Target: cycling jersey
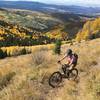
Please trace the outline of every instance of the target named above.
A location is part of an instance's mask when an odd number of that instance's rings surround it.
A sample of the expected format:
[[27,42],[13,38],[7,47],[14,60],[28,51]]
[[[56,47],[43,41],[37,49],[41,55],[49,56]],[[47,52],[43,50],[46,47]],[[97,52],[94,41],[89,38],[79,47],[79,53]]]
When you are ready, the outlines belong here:
[[70,62],[72,64],[76,64],[77,63],[77,59],[74,55],[73,53],[71,56],[67,56],[67,61],[70,65]]

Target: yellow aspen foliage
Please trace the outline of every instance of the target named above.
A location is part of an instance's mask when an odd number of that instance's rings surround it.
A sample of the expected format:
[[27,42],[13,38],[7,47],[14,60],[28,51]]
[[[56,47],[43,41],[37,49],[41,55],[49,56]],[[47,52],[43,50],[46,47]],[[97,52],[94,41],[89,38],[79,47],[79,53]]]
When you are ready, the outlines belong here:
[[2,37],[0,37],[0,41],[4,41],[4,38]]
[[100,18],[97,18],[97,19],[89,21],[86,22],[83,27],[82,31],[77,33],[76,39],[77,41],[84,40],[91,39],[95,38],[100,37]]
[[76,41],[80,42],[82,37],[81,36],[80,32],[79,31],[76,37]]
[[89,30],[85,30],[87,31],[84,31],[83,36],[83,40],[87,40],[90,34],[89,35]]
[[67,36],[68,33],[60,31],[62,30],[60,29],[56,29],[54,30],[46,33],[46,34],[49,38],[54,39],[63,39],[63,40],[68,37]]
[[0,34],[4,34],[5,33],[5,29],[1,28],[0,29]]

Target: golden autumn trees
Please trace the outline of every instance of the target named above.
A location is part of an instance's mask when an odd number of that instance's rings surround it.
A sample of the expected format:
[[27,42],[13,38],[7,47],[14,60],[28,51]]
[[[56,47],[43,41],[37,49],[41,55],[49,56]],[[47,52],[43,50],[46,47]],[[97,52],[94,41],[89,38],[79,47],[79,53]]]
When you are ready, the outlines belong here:
[[78,32],[76,38],[77,41],[85,40],[92,39],[100,37],[100,18],[97,18],[97,19],[90,21],[86,22],[86,24],[84,24],[83,29]]
[[16,46],[14,45],[23,46],[28,46],[32,45],[45,44],[53,42],[57,39],[62,39],[62,40],[66,39],[67,35],[67,33],[61,31],[61,29],[56,29],[46,33],[44,33],[41,31],[26,27],[23,27],[17,24],[13,24],[8,22],[6,22],[2,20],[0,20],[0,44],[1,48],[3,46]]
[[26,29],[17,25],[12,24],[8,22],[6,22],[2,20],[0,20],[0,46],[5,46],[20,45],[27,45],[31,43],[29,43],[30,39],[30,32]]
[[68,36],[68,33],[63,31],[61,31],[63,30],[59,28],[57,29],[56,29],[46,33],[47,36],[51,39],[55,39],[56,40],[57,39],[66,40]]

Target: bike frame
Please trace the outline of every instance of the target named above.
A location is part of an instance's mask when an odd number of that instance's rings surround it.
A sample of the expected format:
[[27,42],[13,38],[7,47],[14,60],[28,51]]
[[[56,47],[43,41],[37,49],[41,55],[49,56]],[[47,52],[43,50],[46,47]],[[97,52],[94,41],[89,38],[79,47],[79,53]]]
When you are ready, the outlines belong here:
[[[66,65],[61,63],[62,62],[57,63],[60,64],[62,66],[61,70],[62,70],[65,75],[66,73],[67,66]],[[65,69],[64,67],[65,65]]]

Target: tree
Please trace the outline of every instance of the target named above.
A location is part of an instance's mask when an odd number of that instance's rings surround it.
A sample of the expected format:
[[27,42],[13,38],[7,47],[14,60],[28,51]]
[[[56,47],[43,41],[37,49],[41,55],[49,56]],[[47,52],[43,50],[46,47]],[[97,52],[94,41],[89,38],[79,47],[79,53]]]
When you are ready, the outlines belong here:
[[1,48],[0,50],[0,59],[7,57],[7,52],[2,50]]
[[98,38],[100,37],[100,18],[98,18],[96,19],[91,21],[87,21],[85,25],[84,23],[83,29],[77,33],[76,40],[78,41],[85,40],[89,40],[93,39]]
[[55,44],[54,53],[57,54],[61,54],[61,43],[62,45],[61,40],[57,40]]

